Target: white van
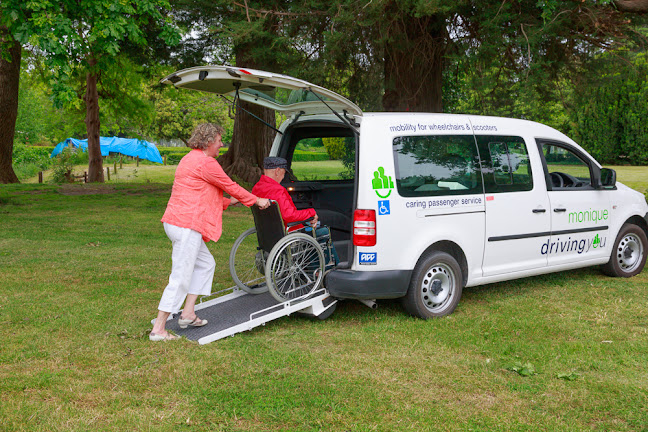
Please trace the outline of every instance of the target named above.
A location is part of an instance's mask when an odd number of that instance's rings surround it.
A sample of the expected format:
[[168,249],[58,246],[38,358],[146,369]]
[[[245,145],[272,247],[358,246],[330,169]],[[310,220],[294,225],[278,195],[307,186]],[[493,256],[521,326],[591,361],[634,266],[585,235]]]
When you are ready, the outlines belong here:
[[283,180],[298,208],[315,207],[322,223],[331,227],[333,241],[342,262],[325,276],[325,286],[335,298],[366,299],[401,298],[408,313],[423,318],[443,316],[453,312],[465,287],[594,265],[603,265],[604,274],[629,278],[641,272],[647,259],[648,206],[643,195],[617,182],[614,170],[604,168],[570,138],[547,126],[530,121],[482,116],[416,113],[365,113],[344,97],[308,82],[278,74],[228,66],[204,66],[179,71],[161,80],[179,87],[227,95],[282,112],[288,119],[281,125],[269,155],[285,157],[291,166],[294,152],[315,138],[342,146],[339,177],[322,181],[312,170],[294,170],[295,176]]

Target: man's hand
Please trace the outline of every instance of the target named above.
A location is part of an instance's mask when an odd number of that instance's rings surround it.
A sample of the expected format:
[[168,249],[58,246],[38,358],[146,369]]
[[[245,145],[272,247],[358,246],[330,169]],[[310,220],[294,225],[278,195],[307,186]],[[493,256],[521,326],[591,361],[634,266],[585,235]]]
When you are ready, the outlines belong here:
[[318,216],[316,213],[312,221],[311,222],[311,226],[314,228],[316,228],[318,221]]
[[233,197],[230,197],[230,206],[233,206],[239,203],[240,201],[237,199]]

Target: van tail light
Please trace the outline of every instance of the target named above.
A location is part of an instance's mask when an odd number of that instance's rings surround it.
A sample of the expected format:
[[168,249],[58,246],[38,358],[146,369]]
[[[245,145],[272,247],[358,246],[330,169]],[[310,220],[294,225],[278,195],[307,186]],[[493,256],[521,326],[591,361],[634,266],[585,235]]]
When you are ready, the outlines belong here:
[[376,246],[376,214],[375,210],[356,209],[354,213],[353,224],[353,244],[356,246]]

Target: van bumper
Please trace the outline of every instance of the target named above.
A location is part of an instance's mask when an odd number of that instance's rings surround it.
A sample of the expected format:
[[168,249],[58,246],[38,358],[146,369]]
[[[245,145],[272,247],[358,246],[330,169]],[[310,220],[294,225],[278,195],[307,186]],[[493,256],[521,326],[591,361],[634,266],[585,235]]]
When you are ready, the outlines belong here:
[[412,272],[411,270],[395,270],[371,272],[348,270],[331,270],[325,277],[324,284],[333,297],[339,298],[358,299],[383,299],[403,297],[407,292]]

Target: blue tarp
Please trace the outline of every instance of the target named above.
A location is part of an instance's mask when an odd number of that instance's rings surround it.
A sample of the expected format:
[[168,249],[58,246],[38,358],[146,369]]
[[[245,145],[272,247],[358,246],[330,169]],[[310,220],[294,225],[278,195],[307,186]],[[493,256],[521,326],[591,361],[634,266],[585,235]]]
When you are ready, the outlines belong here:
[[[110,153],[120,153],[127,156],[136,157],[158,163],[163,163],[163,160],[155,144],[143,140],[113,137],[100,137],[101,156],[106,156]],[[87,139],[83,140],[68,138],[56,146],[50,157],[58,155],[66,147],[71,144],[74,147],[86,152],[88,146]]]

